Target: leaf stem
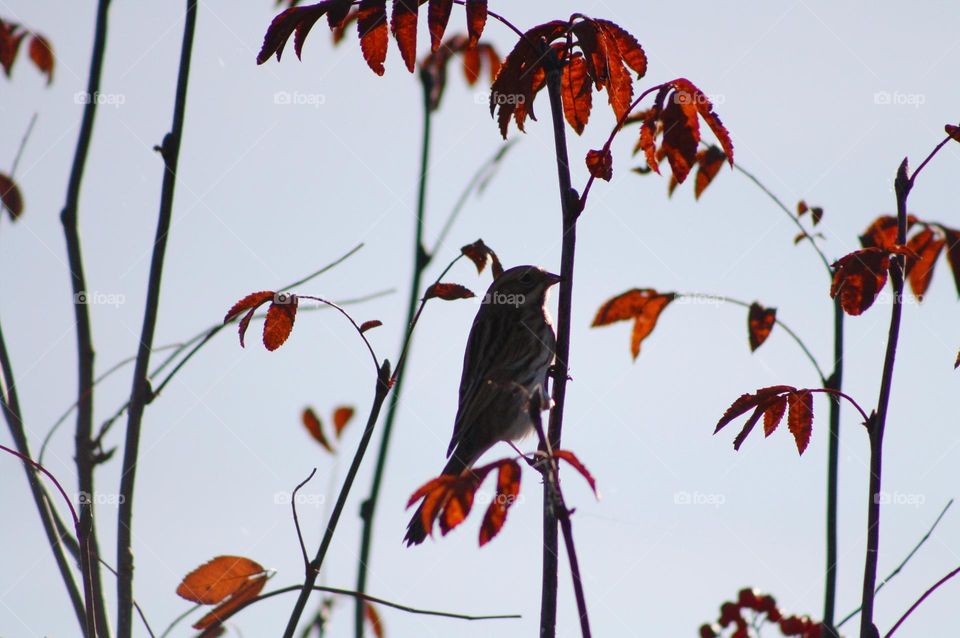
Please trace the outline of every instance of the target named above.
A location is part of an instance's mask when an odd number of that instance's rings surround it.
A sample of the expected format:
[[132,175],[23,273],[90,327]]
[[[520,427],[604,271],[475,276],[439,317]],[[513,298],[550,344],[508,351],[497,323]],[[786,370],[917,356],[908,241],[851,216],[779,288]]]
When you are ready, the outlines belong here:
[[120,486],[117,538],[118,603],[117,618],[117,633],[119,638],[130,638],[132,633],[133,585],[134,558],[132,544],[132,510],[141,428],[145,405],[154,398],[147,379],[158,312],[162,274],[171,221],[186,105],[186,100],[197,13],[197,0],[187,0],[171,131],[164,138],[160,150],[164,168],[156,233],[153,247],[142,329],[131,389]]
[[912,613],[918,607],[937,589],[955,576],[960,572],[960,566],[958,566],[925,591],[923,595],[909,608],[886,634],[884,638],[890,638],[894,633],[905,621]]

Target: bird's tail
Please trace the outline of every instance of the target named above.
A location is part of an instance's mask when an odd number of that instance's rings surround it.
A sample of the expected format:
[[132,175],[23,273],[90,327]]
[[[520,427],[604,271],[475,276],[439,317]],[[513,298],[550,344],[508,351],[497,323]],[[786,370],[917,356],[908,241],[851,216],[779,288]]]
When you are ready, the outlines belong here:
[[[424,526],[422,518],[423,508],[422,501],[408,524],[407,531],[404,540],[407,546],[418,545],[424,542],[428,534],[428,530]],[[441,474],[442,475],[459,476],[469,465],[458,455],[455,452],[448,461]],[[431,528],[434,521],[431,521]]]

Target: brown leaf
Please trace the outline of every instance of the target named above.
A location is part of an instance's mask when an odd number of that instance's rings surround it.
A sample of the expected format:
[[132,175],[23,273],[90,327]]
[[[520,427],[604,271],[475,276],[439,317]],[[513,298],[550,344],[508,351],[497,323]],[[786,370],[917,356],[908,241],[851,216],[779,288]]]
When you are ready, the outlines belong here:
[[821,220],[823,216],[823,208],[818,206],[811,209],[811,213],[813,224],[814,226],[818,225]]
[[516,461],[510,459],[500,463],[497,480],[496,495],[487,510],[480,528],[479,543],[481,547],[487,543],[498,534],[505,522],[508,510],[515,501],[519,493],[521,477],[521,468]]
[[695,199],[699,199],[703,192],[712,182],[718,173],[723,164],[726,160],[726,156],[720,148],[714,145],[710,145],[707,149],[698,153],[698,168],[695,180],[695,190],[694,188]]
[[919,301],[923,299],[931,281],[936,262],[945,244],[945,240],[937,237],[928,226],[912,237],[907,244],[907,248],[916,254],[918,258],[906,258],[906,272],[911,289]]
[[562,102],[565,119],[578,135],[582,133],[589,119],[592,106],[592,90],[591,81],[587,71],[587,67],[582,54],[578,52],[573,55],[563,69],[562,76]]
[[436,297],[445,300],[453,300],[470,298],[475,297],[474,293],[462,285],[450,283],[436,283],[427,288],[423,299],[430,299]]
[[187,574],[177,588],[176,593],[183,598],[201,604],[216,604],[243,588],[251,577],[265,572],[264,568],[253,560],[238,556],[224,555],[216,557]]
[[848,254],[833,264],[834,273],[830,293],[831,298],[836,298],[839,293],[842,308],[850,315],[860,315],[873,304],[886,282],[889,266],[889,251],[876,247],[870,247]]
[[325,449],[332,454],[336,453],[323,431],[323,427],[321,421],[312,408],[307,408],[303,411],[301,419],[303,424],[311,436]]
[[789,405],[788,422],[789,430],[794,436],[799,454],[803,454],[809,443],[812,430],[813,414],[813,404],[812,393],[808,390],[801,390],[787,395],[787,401]]
[[336,437],[339,439],[343,431],[356,412],[353,407],[347,406],[340,406],[335,409],[332,418]]
[[416,50],[418,7],[417,0],[393,0],[393,7],[391,17],[391,29],[400,51],[401,56],[410,72],[414,70],[416,62]]
[[472,47],[476,46],[482,34],[487,18],[487,0],[466,0],[465,5],[467,20],[469,42],[468,46]]
[[960,142],[960,127],[950,124],[946,124],[944,128],[947,135],[948,135],[954,140]]
[[801,199],[797,205],[797,217],[802,217],[807,211],[808,213],[809,208],[805,201]]
[[957,357],[955,361],[954,369],[958,369],[956,368],[960,367],[960,353],[959,351]]
[[604,149],[600,150],[590,150],[586,156],[586,164],[590,173],[593,177],[609,181],[612,179],[612,155],[609,149]]
[[568,450],[555,450],[553,456],[563,460],[570,464],[588,483],[597,498],[599,498],[595,480],[593,476],[581,461],[576,457],[574,453]]
[[960,231],[948,228],[943,228],[945,235],[948,262],[951,268],[958,295],[960,295]]
[[431,50],[435,52],[439,49],[452,10],[453,0],[429,0],[428,13],[428,25],[431,38]]
[[368,602],[364,602],[364,613],[366,621],[370,624],[373,634],[375,638],[384,638],[385,635],[383,623],[378,613],[372,603]]
[[0,173],[0,201],[7,210],[10,216],[12,221],[15,221],[22,215],[24,206],[22,195],[16,183],[7,175]]
[[369,320],[362,323],[359,327],[359,331],[361,334],[371,329],[382,326],[382,322],[378,320]]
[[675,299],[675,293],[659,293],[652,289],[632,289],[613,298],[604,303],[598,311],[591,326],[596,327],[624,320],[633,319],[634,323],[631,339],[631,350],[634,360],[639,355],[641,342],[652,332],[655,327],[660,314],[667,305]]
[[357,17],[357,24],[362,53],[369,67],[378,75],[382,76],[385,70],[383,64],[386,57],[388,42],[388,33],[385,0],[361,0],[359,6]]
[[280,347],[287,339],[292,331],[298,306],[298,299],[296,295],[285,293],[278,293],[275,297],[269,308],[265,319],[263,333],[263,342],[268,351],[273,351]]
[[52,48],[47,39],[38,34],[33,34],[30,40],[29,47],[29,56],[37,68],[47,76],[47,85],[52,83],[55,59]]
[[20,30],[19,25],[0,20],[0,65],[2,65],[5,75],[9,78],[12,66],[15,61],[21,44],[26,34]]
[[265,585],[269,576],[264,573],[252,577],[241,585],[230,597],[201,618],[193,625],[193,629],[204,630],[216,628],[236,612],[239,608],[252,599],[256,598]]
[[766,308],[755,302],[750,305],[748,316],[748,334],[751,351],[756,351],[765,341],[769,336],[775,323],[776,317],[776,308]]
[[488,261],[492,263],[492,272],[495,280],[503,272],[503,268],[495,252],[484,243],[482,239],[479,239],[473,243],[462,247],[460,252],[472,261],[476,267],[478,274],[482,273]]

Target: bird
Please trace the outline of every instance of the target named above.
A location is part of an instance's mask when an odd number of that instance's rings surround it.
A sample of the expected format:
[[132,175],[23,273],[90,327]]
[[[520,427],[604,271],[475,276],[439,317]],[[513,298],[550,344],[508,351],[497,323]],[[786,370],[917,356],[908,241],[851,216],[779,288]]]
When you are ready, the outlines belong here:
[[[555,356],[556,336],[546,305],[548,290],[562,279],[558,276],[533,265],[520,265],[504,271],[492,282],[482,300],[467,340],[459,390],[459,404],[447,453],[448,460],[441,475],[457,476],[470,467],[498,441],[517,441],[535,429],[528,410],[529,398],[539,391],[541,398],[546,396],[546,378]],[[422,523],[422,503],[409,522],[404,540],[408,546],[421,544],[429,533]]]

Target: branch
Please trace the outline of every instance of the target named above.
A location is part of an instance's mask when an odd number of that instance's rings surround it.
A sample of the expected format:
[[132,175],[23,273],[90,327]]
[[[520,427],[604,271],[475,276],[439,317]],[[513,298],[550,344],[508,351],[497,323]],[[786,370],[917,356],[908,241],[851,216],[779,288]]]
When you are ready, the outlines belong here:
[[298,491],[307,483],[311,480],[316,473],[316,468],[313,468],[308,477],[299,483],[294,489],[291,496],[291,506],[293,519],[295,526],[302,555],[305,569],[309,569],[309,559],[307,555],[306,549],[302,534],[296,507],[296,499]]
[[960,572],[960,567],[957,567],[930,587],[903,615],[887,633],[885,638],[890,638],[893,634],[903,623],[915,609],[919,607],[933,592]]
[[[78,475],[78,486],[81,494],[94,494],[94,452],[90,442],[93,422],[93,401],[94,355],[90,317],[85,298],[87,288],[78,225],[78,209],[81,185],[90,147],[97,108],[99,91],[105,51],[110,0],[99,0],[85,104],[67,189],[66,201],[61,216],[71,277],[77,338],[78,389],[77,394],[78,411],[75,432],[75,457]],[[81,504],[78,536],[85,597],[87,602],[87,632],[88,636],[109,635],[104,599],[98,564],[99,551],[93,513],[93,498]]]
[[171,219],[184,120],[190,66],[197,14],[197,0],[187,0],[171,131],[165,137],[159,150],[163,160],[164,169],[156,234],[153,248],[142,329],[131,389],[121,479],[117,535],[118,602],[117,631],[119,638],[130,638],[132,631],[133,576],[134,562],[132,547],[132,508],[142,419],[145,406],[152,398],[147,378],[159,305],[159,298],[165,254]]

